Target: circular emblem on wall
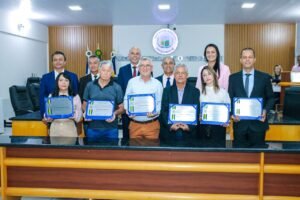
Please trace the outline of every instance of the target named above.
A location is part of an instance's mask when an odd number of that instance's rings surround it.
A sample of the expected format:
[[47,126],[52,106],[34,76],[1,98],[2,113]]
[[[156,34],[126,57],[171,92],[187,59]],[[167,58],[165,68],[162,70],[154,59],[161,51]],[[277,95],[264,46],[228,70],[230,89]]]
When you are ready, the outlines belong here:
[[177,35],[173,30],[166,28],[165,28],[157,31],[154,35],[152,40],[152,44],[155,51],[160,54],[169,54],[173,53],[176,49],[178,45],[178,39]]

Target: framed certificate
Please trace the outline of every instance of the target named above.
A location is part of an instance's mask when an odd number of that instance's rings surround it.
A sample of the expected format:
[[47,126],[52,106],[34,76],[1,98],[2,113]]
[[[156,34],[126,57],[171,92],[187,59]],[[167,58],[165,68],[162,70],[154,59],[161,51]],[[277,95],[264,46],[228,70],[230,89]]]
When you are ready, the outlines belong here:
[[169,104],[169,109],[168,124],[181,123],[189,124],[192,125],[196,125],[197,123],[197,105],[193,104]]
[[132,95],[128,95],[127,104],[128,113],[129,115],[142,116],[146,116],[148,112],[149,113],[155,113],[156,111],[156,101],[155,94],[134,94]]
[[88,100],[87,103],[86,114],[85,118],[87,119],[100,120],[105,120],[113,117],[114,108],[115,106],[113,101],[95,100]]
[[73,106],[73,97],[69,96],[59,96],[57,97],[52,97],[44,98],[45,104],[45,115],[47,118],[58,119],[68,118],[73,116],[74,109]]
[[233,104],[234,102],[233,109],[233,115],[236,116],[240,116],[238,117],[242,120],[244,119],[251,120],[259,120],[263,117],[261,117],[263,110],[263,99],[261,98],[233,98]]
[[201,124],[220,125],[226,124],[229,123],[230,115],[230,104],[228,103],[216,103],[206,102],[202,102],[200,106],[201,120]]

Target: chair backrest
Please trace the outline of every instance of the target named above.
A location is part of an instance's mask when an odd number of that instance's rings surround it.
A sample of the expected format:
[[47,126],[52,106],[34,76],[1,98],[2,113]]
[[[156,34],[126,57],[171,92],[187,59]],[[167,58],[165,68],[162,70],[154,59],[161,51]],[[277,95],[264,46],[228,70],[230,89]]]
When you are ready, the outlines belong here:
[[27,88],[29,95],[30,98],[33,106],[34,107],[34,111],[36,111],[40,110],[39,98],[40,84],[38,83],[32,83],[28,85]]
[[33,112],[34,109],[28,94],[27,90],[25,86],[14,86],[16,85],[9,87],[9,90],[11,102],[12,105],[16,116],[28,113]]
[[194,88],[196,86],[197,78],[198,77],[189,77],[187,81],[188,83],[189,84],[193,86]]
[[27,86],[27,89],[29,85],[33,83],[35,83],[40,84],[41,78],[39,77],[31,77],[27,78],[26,88]]
[[283,114],[284,117],[292,118],[298,120],[300,120],[300,87],[289,87],[291,88],[286,88],[285,91],[284,103]]

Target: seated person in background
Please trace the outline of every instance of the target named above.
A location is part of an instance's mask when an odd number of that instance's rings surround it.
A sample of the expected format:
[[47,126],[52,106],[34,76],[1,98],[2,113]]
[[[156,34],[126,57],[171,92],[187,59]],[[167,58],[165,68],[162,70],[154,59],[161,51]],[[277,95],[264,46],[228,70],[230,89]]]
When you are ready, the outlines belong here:
[[73,117],[66,119],[56,119],[54,120],[50,118],[46,118],[44,115],[44,120],[48,122],[51,122],[50,131],[50,136],[71,137],[75,137],[78,135],[77,132],[76,123],[80,121],[82,116],[81,100],[80,99],[79,95],[75,95],[75,94],[72,89],[71,84],[71,79],[70,77],[67,73],[63,72],[57,75],[56,81],[55,88],[53,93],[49,95],[49,97],[68,96],[73,96],[74,113]]
[[278,84],[281,80],[281,75],[282,69],[281,65],[278,64],[274,66],[274,70],[273,73],[274,73],[272,77],[272,84],[275,100],[275,105],[278,104],[280,104],[280,96],[281,88]]
[[297,64],[293,66],[291,71],[294,72],[300,72],[300,55],[298,55],[297,58]]
[[[201,80],[202,84],[201,85],[200,106],[202,102],[215,103],[229,103],[230,105],[231,101],[228,93],[225,89],[221,88],[218,84],[218,81],[216,73],[213,69],[207,66],[202,69],[201,74]],[[219,125],[215,125],[201,124],[201,122],[200,123],[198,134],[202,140],[207,141],[213,145],[218,146],[225,146],[226,136],[226,128],[228,124]],[[200,120],[201,121],[201,117]]]
[[94,120],[88,121],[86,137],[93,139],[101,138],[105,137],[107,138],[118,139],[118,123],[117,116],[124,112],[123,103],[123,93],[121,88],[119,84],[118,84],[112,80],[113,69],[113,65],[111,61],[102,61],[100,64],[100,69],[99,71],[100,75],[99,79],[95,79],[93,82],[89,82],[86,87],[84,92],[83,99],[83,108],[86,112],[87,100],[97,100],[114,101],[115,108],[113,116],[111,119],[103,120]]
[[[194,138],[196,134],[196,125],[189,125],[181,123],[168,124],[169,108],[169,104],[194,104],[198,105],[198,111],[199,109],[199,96],[200,94],[198,89],[188,84],[187,85],[188,74],[188,70],[185,64],[178,64],[175,68],[175,74],[174,72],[175,79],[175,83],[170,87],[165,88],[163,92],[162,104],[162,108],[160,118],[161,124],[160,139],[164,140],[180,138]],[[199,115],[197,113],[197,120]]]
[[175,62],[174,58],[173,58],[169,56],[163,58],[161,66],[162,66],[163,70],[164,73],[156,78],[158,80],[162,83],[164,88],[169,87],[173,85],[175,81],[174,80],[174,70]]
[[128,99],[128,95],[133,94],[155,94],[156,112],[148,113],[147,112],[147,116],[129,116],[130,120],[129,129],[129,133],[130,139],[134,138],[157,139],[159,138],[160,125],[158,119],[161,109],[161,101],[163,89],[162,84],[156,79],[152,77],[153,64],[150,58],[143,57],[140,60],[138,67],[140,74],[140,76],[135,77],[129,80],[128,84],[124,98],[124,106],[128,115],[128,108],[127,104]]

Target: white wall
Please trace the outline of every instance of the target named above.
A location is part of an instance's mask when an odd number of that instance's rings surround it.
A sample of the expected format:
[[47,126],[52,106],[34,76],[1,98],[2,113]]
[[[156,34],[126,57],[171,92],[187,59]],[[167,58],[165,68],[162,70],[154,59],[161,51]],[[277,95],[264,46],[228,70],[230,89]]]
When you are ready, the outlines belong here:
[[297,23],[296,26],[296,41],[295,56],[295,65],[297,62],[297,55],[300,55],[300,23]]
[[[5,119],[13,116],[12,108],[9,101],[5,100],[9,99],[9,87],[13,85],[25,85],[28,77],[32,76],[32,74],[39,76],[47,72],[48,66],[48,27],[28,20],[24,26],[23,30],[19,30],[18,27],[17,22],[6,13],[1,13],[0,16],[0,72],[0,99],[4,99],[5,104],[8,102],[9,105],[4,105],[5,111],[4,109]],[[2,123],[1,119],[0,123]]]
[[[222,24],[220,25],[180,25],[176,26],[176,32],[178,36],[179,40],[179,44],[177,50],[171,55],[176,56],[183,56],[184,60],[180,63],[185,63],[189,68],[190,76],[194,77],[197,76],[198,67],[205,62],[201,61],[192,61],[186,56],[201,56],[203,59],[203,52],[206,45],[210,43],[215,43],[219,48],[222,58],[224,54],[224,25]],[[121,57],[122,58],[128,56],[128,51],[132,46],[136,46],[140,48],[143,56],[158,56],[162,58],[164,56],[158,54],[153,50],[152,43],[152,37],[157,30],[161,28],[165,28],[167,26],[150,25],[144,26],[113,26],[113,46],[114,50],[118,52],[118,58]],[[161,66],[161,61],[154,61],[154,76],[159,76],[162,72]],[[119,67],[129,62],[127,61],[119,61],[122,59],[117,59],[117,72]],[[178,63],[180,61],[175,61]]]

